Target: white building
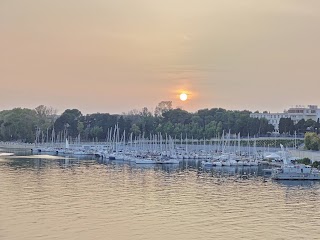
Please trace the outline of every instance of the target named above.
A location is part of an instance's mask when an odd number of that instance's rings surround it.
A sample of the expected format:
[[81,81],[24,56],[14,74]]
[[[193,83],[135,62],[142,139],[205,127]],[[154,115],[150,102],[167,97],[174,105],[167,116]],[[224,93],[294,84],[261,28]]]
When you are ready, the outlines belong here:
[[311,119],[315,121],[319,118],[320,118],[320,110],[317,105],[308,105],[308,107],[300,106],[298,106],[290,108],[286,111],[286,110],[282,113],[265,113],[267,112],[261,113],[254,113],[250,114],[250,117],[255,118],[264,118],[268,120],[268,122],[274,126],[276,132],[279,132],[279,123],[281,118],[289,118],[293,120],[295,125],[297,123],[302,119],[306,120]]

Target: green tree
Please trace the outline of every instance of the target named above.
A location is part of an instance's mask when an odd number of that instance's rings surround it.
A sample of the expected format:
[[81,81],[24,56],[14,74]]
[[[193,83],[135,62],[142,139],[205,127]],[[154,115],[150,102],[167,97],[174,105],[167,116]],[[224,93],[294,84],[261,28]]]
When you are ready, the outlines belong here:
[[311,164],[311,160],[308,158],[304,158],[297,161],[297,162],[301,164],[310,165]]
[[130,132],[132,132],[135,137],[139,136],[141,133],[139,126],[135,124],[132,124],[131,129],[130,127]]
[[79,122],[82,115],[80,111],[76,109],[67,109],[55,122],[54,126],[57,131],[66,132],[67,132],[69,136],[73,137],[77,137],[79,133],[78,128],[78,122]]
[[158,117],[162,117],[162,114],[170,110],[172,110],[172,101],[161,101],[157,106],[155,109],[155,116]]
[[17,141],[30,142],[34,142],[35,138],[36,127],[38,120],[37,116],[35,111],[30,109],[15,108],[13,109],[0,112],[1,128],[1,136],[4,141]]
[[99,139],[103,138],[102,134],[103,132],[103,131],[102,127],[96,126],[94,126],[91,130],[90,134],[92,138]]
[[312,133],[310,132],[305,134],[305,148],[308,150],[312,150],[319,151],[320,147],[320,140],[319,136],[315,133]]
[[298,134],[301,133],[303,133],[303,135],[306,131],[306,121],[303,119],[300,120],[300,122],[299,120],[295,126],[295,129]]
[[170,110],[164,113],[163,114],[164,120],[165,122],[169,122],[169,121],[174,124],[179,123],[183,124],[187,124],[187,123],[191,122],[191,117],[192,115],[186,111],[179,108],[171,110]]
[[77,129],[78,132],[81,136],[84,132],[84,123],[82,122],[78,122]]
[[305,120],[305,125],[306,131],[314,132],[312,131],[314,131],[316,126],[316,122],[314,120],[310,119],[309,118],[306,122]]
[[294,134],[295,128],[293,120],[289,118],[281,118],[279,122],[279,132],[281,133],[285,133]]

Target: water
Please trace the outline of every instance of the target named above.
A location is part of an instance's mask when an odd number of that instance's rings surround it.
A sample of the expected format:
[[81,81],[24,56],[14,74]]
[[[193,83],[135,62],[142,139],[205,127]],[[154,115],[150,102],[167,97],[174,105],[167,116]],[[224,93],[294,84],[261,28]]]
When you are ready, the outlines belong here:
[[[199,163],[191,161],[171,166],[137,166],[119,162],[105,162],[94,159],[78,159],[46,157],[38,158],[20,156],[19,158],[5,157],[0,158],[0,239],[8,240],[61,239],[115,239],[120,240],[169,239],[196,239],[200,240],[215,239],[320,239],[320,212],[319,208],[320,196],[320,184],[316,182],[274,182],[260,177],[261,169],[255,168],[225,168],[204,171],[199,168]],[[23,151],[20,155],[26,155]]]

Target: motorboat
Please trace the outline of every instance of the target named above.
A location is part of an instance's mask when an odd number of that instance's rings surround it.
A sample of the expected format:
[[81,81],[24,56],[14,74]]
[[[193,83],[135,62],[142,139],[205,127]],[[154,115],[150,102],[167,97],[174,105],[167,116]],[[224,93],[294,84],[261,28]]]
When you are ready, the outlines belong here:
[[13,153],[0,153],[0,157],[3,156],[13,156],[15,154]]
[[158,162],[154,159],[150,158],[136,158],[135,161],[136,164],[155,164]]
[[271,179],[278,180],[320,180],[320,174],[319,170],[315,169],[310,166],[302,164],[295,164],[297,165],[288,166],[284,166],[280,168],[273,169],[271,173]]

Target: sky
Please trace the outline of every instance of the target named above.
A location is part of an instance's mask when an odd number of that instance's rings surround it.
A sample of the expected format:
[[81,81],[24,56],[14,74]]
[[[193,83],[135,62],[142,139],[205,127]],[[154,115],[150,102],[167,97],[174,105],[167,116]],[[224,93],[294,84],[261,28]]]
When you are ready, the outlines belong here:
[[[220,107],[233,110],[265,110],[275,112],[281,112],[289,107],[296,105],[320,104],[319,84],[320,70],[319,62],[320,52],[320,0],[314,0],[156,0],[19,0],[0,0],[0,110],[18,107],[34,108],[39,105],[51,106],[62,112],[68,108],[76,108],[85,113],[105,112],[114,113],[121,113],[145,107],[153,110],[160,101],[173,101],[173,106],[182,108],[189,111],[195,111],[199,109]],[[183,103],[177,96],[182,92],[188,93],[189,99]]]

